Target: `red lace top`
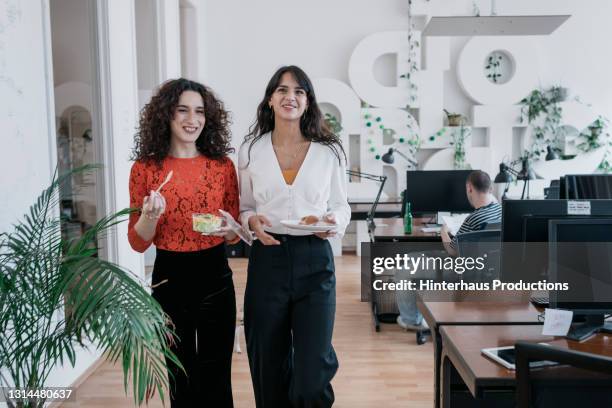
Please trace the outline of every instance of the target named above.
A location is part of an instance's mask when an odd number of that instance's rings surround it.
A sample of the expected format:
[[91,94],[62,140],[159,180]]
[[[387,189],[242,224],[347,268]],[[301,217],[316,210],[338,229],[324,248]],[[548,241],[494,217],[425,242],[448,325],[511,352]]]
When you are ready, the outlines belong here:
[[171,169],[174,175],[161,191],[166,201],[166,209],[158,221],[156,232],[151,241],[144,241],[133,228],[140,216],[139,212],[132,213],[129,218],[128,239],[133,249],[142,253],[152,244],[161,249],[184,252],[201,250],[221,244],[225,238],[212,236],[205,236],[193,230],[192,213],[214,213],[219,209],[224,209],[237,219],[239,211],[239,196],[236,172],[232,162],[228,157],[218,160],[211,159],[201,155],[195,158],[175,158],[169,156],[163,160],[161,170],[156,164],[137,161],[132,166],[129,183],[131,208],[141,208],[145,196],[150,194],[151,190],[156,190],[165,179]]

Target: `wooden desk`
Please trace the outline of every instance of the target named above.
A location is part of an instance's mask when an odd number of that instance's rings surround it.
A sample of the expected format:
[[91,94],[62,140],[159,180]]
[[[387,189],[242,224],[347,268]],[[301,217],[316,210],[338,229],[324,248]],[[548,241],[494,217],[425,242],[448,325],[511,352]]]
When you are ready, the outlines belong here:
[[[401,200],[397,198],[389,198],[385,199],[381,199],[378,204],[375,214],[375,218],[382,218],[399,217],[401,212]],[[362,220],[366,220],[367,216],[369,213],[373,204],[373,201],[354,199],[349,199],[349,204],[351,208],[351,221]]]
[[421,218],[414,218],[413,223],[412,234],[404,234],[404,228],[403,219],[399,218],[393,218],[389,219],[376,219],[374,220],[376,227],[373,231],[370,231],[370,238],[371,242],[409,242],[413,241],[422,242],[441,242],[441,238],[439,233],[431,232],[423,232],[422,230],[427,219]]
[[445,302],[438,302],[424,301],[421,293],[417,295],[417,306],[431,329],[434,346],[434,408],[440,408],[440,398],[442,342],[440,332],[441,328],[447,326],[456,326],[479,325],[487,326],[502,325],[542,325],[538,318],[539,310],[530,303],[528,293],[517,294],[516,292],[457,292],[452,296],[461,297],[468,300],[456,302],[449,301]]
[[[427,218],[416,218],[413,222],[413,234],[404,234],[403,218],[389,218],[387,219],[375,219],[375,229],[369,231],[370,237],[370,241],[376,243],[397,243],[401,242],[412,243],[410,251],[433,250],[431,242],[441,243],[437,249],[443,250],[439,233],[426,233],[421,230]],[[398,315],[395,297],[395,293],[390,291],[381,291],[377,294],[373,293],[372,289],[373,277],[370,271],[366,271],[362,270],[361,282],[362,288],[362,300],[367,300],[371,302],[372,314],[376,332],[380,331],[380,322],[395,323]],[[377,276],[376,279],[385,278],[389,280],[393,280],[393,275]],[[417,243],[423,243],[422,248]]]
[[[538,342],[546,342],[552,345],[577,351],[592,353],[612,357],[612,336],[607,334],[599,334],[583,342],[569,341],[563,338],[557,338],[541,335],[542,328],[538,326],[521,326],[513,325],[485,326],[445,326],[440,329],[443,346],[442,359],[442,371],[441,398],[442,408],[452,407],[451,381],[455,369],[462,381],[467,387],[472,397],[482,399],[487,392],[495,392],[499,398],[506,391],[505,402],[514,406],[514,395],[516,382],[515,371],[507,369],[480,354],[482,348],[508,346],[514,345],[519,340]],[[549,373],[553,375],[566,376],[568,372],[578,372],[566,367],[550,367],[545,370],[557,370]]]

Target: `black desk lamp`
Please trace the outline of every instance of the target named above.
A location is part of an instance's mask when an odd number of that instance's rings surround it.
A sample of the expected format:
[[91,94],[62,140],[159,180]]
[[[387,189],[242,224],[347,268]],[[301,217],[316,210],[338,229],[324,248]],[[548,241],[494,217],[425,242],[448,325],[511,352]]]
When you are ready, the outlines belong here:
[[[522,157],[508,164],[500,163],[499,168],[500,170],[494,179],[494,183],[506,183],[506,187],[502,196],[502,200],[505,199],[511,182],[514,181],[514,176],[518,180],[524,181],[524,183],[521,200],[525,198],[525,191],[527,188],[527,199],[529,199],[529,181],[538,178],[534,171],[530,168],[528,157]],[[521,171],[514,170],[514,166],[521,162]]]
[[381,160],[385,163],[390,164],[394,163],[394,153],[396,153],[403,158],[412,166],[416,168],[418,164],[417,162],[410,158],[400,151],[397,149],[393,147],[389,148],[388,152],[382,155]]
[[545,159],[547,161],[549,161],[559,159],[559,157],[557,153],[549,144],[547,147],[547,153]]
[[369,230],[373,230],[375,227],[374,219],[377,206],[385,184],[387,176],[383,175],[375,175],[352,170],[346,170],[346,172],[349,176],[353,176],[367,179],[380,182],[380,186],[375,199],[369,212],[366,218]]

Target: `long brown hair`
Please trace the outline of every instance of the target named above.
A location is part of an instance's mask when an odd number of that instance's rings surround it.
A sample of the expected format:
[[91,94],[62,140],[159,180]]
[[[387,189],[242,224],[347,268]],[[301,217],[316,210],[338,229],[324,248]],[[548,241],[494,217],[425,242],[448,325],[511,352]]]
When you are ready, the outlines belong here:
[[171,136],[171,123],[181,94],[186,91],[193,91],[200,94],[204,104],[205,124],[196,142],[196,148],[202,154],[210,158],[219,159],[234,151],[230,144],[229,115],[222,103],[209,88],[197,82],[182,78],[167,81],[162,84],[150,101],[141,111],[138,130],[134,138],[134,147],[132,153],[132,160],[152,161],[159,165],[169,153]]
[[272,131],[275,126],[274,112],[269,105],[269,100],[279,85],[284,74],[288,72],[292,75],[297,83],[303,88],[306,93],[308,101],[308,107],[305,111],[300,119],[300,129],[304,137],[308,140],[328,146],[334,152],[340,163],[341,159],[341,153],[346,161],[346,155],[341,143],[340,138],[329,129],[318,106],[314,90],[312,83],[304,71],[298,67],[293,65],[280,67],[274,74],[267,85],[263,99],[258,106],[256,120],[249,129],[249,133],[244,139],[243,144],[249,143],[247,167],[250,160],[250,155],[253,145],[265,134]]

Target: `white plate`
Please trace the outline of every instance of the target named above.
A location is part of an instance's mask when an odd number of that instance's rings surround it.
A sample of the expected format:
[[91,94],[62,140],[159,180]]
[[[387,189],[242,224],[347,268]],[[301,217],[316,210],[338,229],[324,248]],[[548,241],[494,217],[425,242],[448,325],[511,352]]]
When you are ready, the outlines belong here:
[[308,225],[300,224],[300,220],[281,220],[280,223],[284,226],[291,229],[307,231],[314,232],[326,232],[330,231],[335,230],[337,226],[333,224],[325,225]]

